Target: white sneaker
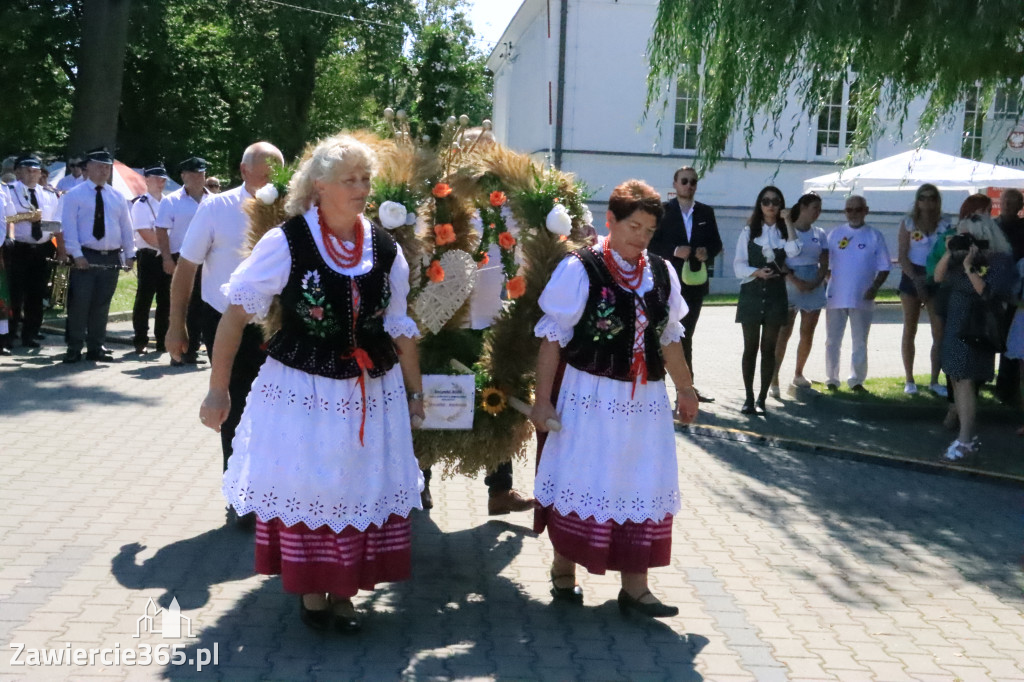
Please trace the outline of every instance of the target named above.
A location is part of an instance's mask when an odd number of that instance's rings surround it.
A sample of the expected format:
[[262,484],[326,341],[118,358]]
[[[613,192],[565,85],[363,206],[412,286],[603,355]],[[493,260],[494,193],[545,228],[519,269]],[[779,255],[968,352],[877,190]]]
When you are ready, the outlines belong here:
[[905,382],[904,393],[909,395],[913,395],[919,393],[915,382]]
[[929,385],[929,390],[934,394],[940,397],[944,398],[948,397],[948,390],[943,384],[933,383]]
[[801,388],[809,388],[812,386],[812,382],[802,376],[795,376],[792,382],[792,385]]
[[773,398],[781,400],[781,391],[779,385],[775,384],[770,386],[769,393]]
[[945,460],[951,462],[963,459],[966,455],[970,455],[979,451],[981,443],[976,435],[970,442],[966,443],[956,440],[949,446],[944,454]]

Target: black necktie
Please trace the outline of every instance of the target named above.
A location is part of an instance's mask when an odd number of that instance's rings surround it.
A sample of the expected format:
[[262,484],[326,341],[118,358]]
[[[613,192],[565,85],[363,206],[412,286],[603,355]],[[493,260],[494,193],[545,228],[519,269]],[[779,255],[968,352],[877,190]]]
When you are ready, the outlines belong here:
[[105,235],[105,219],[104,206],[102,196],[102,192],[103,186],[101,185],[96,187],[96,198],[93,229],[93,235],[96,240],[102,240]]
[[[42,239],[41,221],[36,220],[31,223],[31,236],[33,240],[37,242]],[[31,205],[38,210],[39,206],[34,187],[28,189]]]

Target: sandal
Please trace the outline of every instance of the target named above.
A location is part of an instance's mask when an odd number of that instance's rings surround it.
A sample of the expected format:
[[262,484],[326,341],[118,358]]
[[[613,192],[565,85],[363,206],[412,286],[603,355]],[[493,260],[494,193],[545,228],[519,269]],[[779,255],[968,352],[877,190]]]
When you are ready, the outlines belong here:
[[[559,600],[579,605],[583,605],[583,592],[581,586],[575,583],[575,574],[571,573],[556,575],[552,572],[550,575],[552,586],[550,593],[555,600]],[[572,579],[574,583],[572,587],[558,587],[558,581]]]

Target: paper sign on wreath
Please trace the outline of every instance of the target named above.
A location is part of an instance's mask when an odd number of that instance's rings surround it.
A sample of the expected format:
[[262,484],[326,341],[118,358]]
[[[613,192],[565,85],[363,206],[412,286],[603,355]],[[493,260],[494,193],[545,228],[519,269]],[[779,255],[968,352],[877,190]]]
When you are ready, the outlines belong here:
[[426,418],[420,428],[438,430],[472,430],[475,404],[475,377],[471,375],[431,375],[423,375],[424,407]]
[[462,306],[471,294],[476,280],[477,265],[470,254],[460,250],[452,250],[443,254],[440,259],[440,265],[444,271],[444,281],[428,283],[414,303],[414,309],[420,320],[432,334],[437,334]]

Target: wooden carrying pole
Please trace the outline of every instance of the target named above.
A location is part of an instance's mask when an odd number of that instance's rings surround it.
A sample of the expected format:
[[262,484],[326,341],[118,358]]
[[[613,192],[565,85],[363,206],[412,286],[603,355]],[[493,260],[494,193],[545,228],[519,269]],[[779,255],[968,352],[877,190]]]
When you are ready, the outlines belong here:
[[[531,411],[531,405],[513,396],[508,396],[507,401],[512,408],[529,418]],[[474,374],[473,370],[454,358],[449,361],[452,368],[464,374]],[[559,432],[562,427],[561,422],[553,418],[546,420],[545,424],[550,432]]]

